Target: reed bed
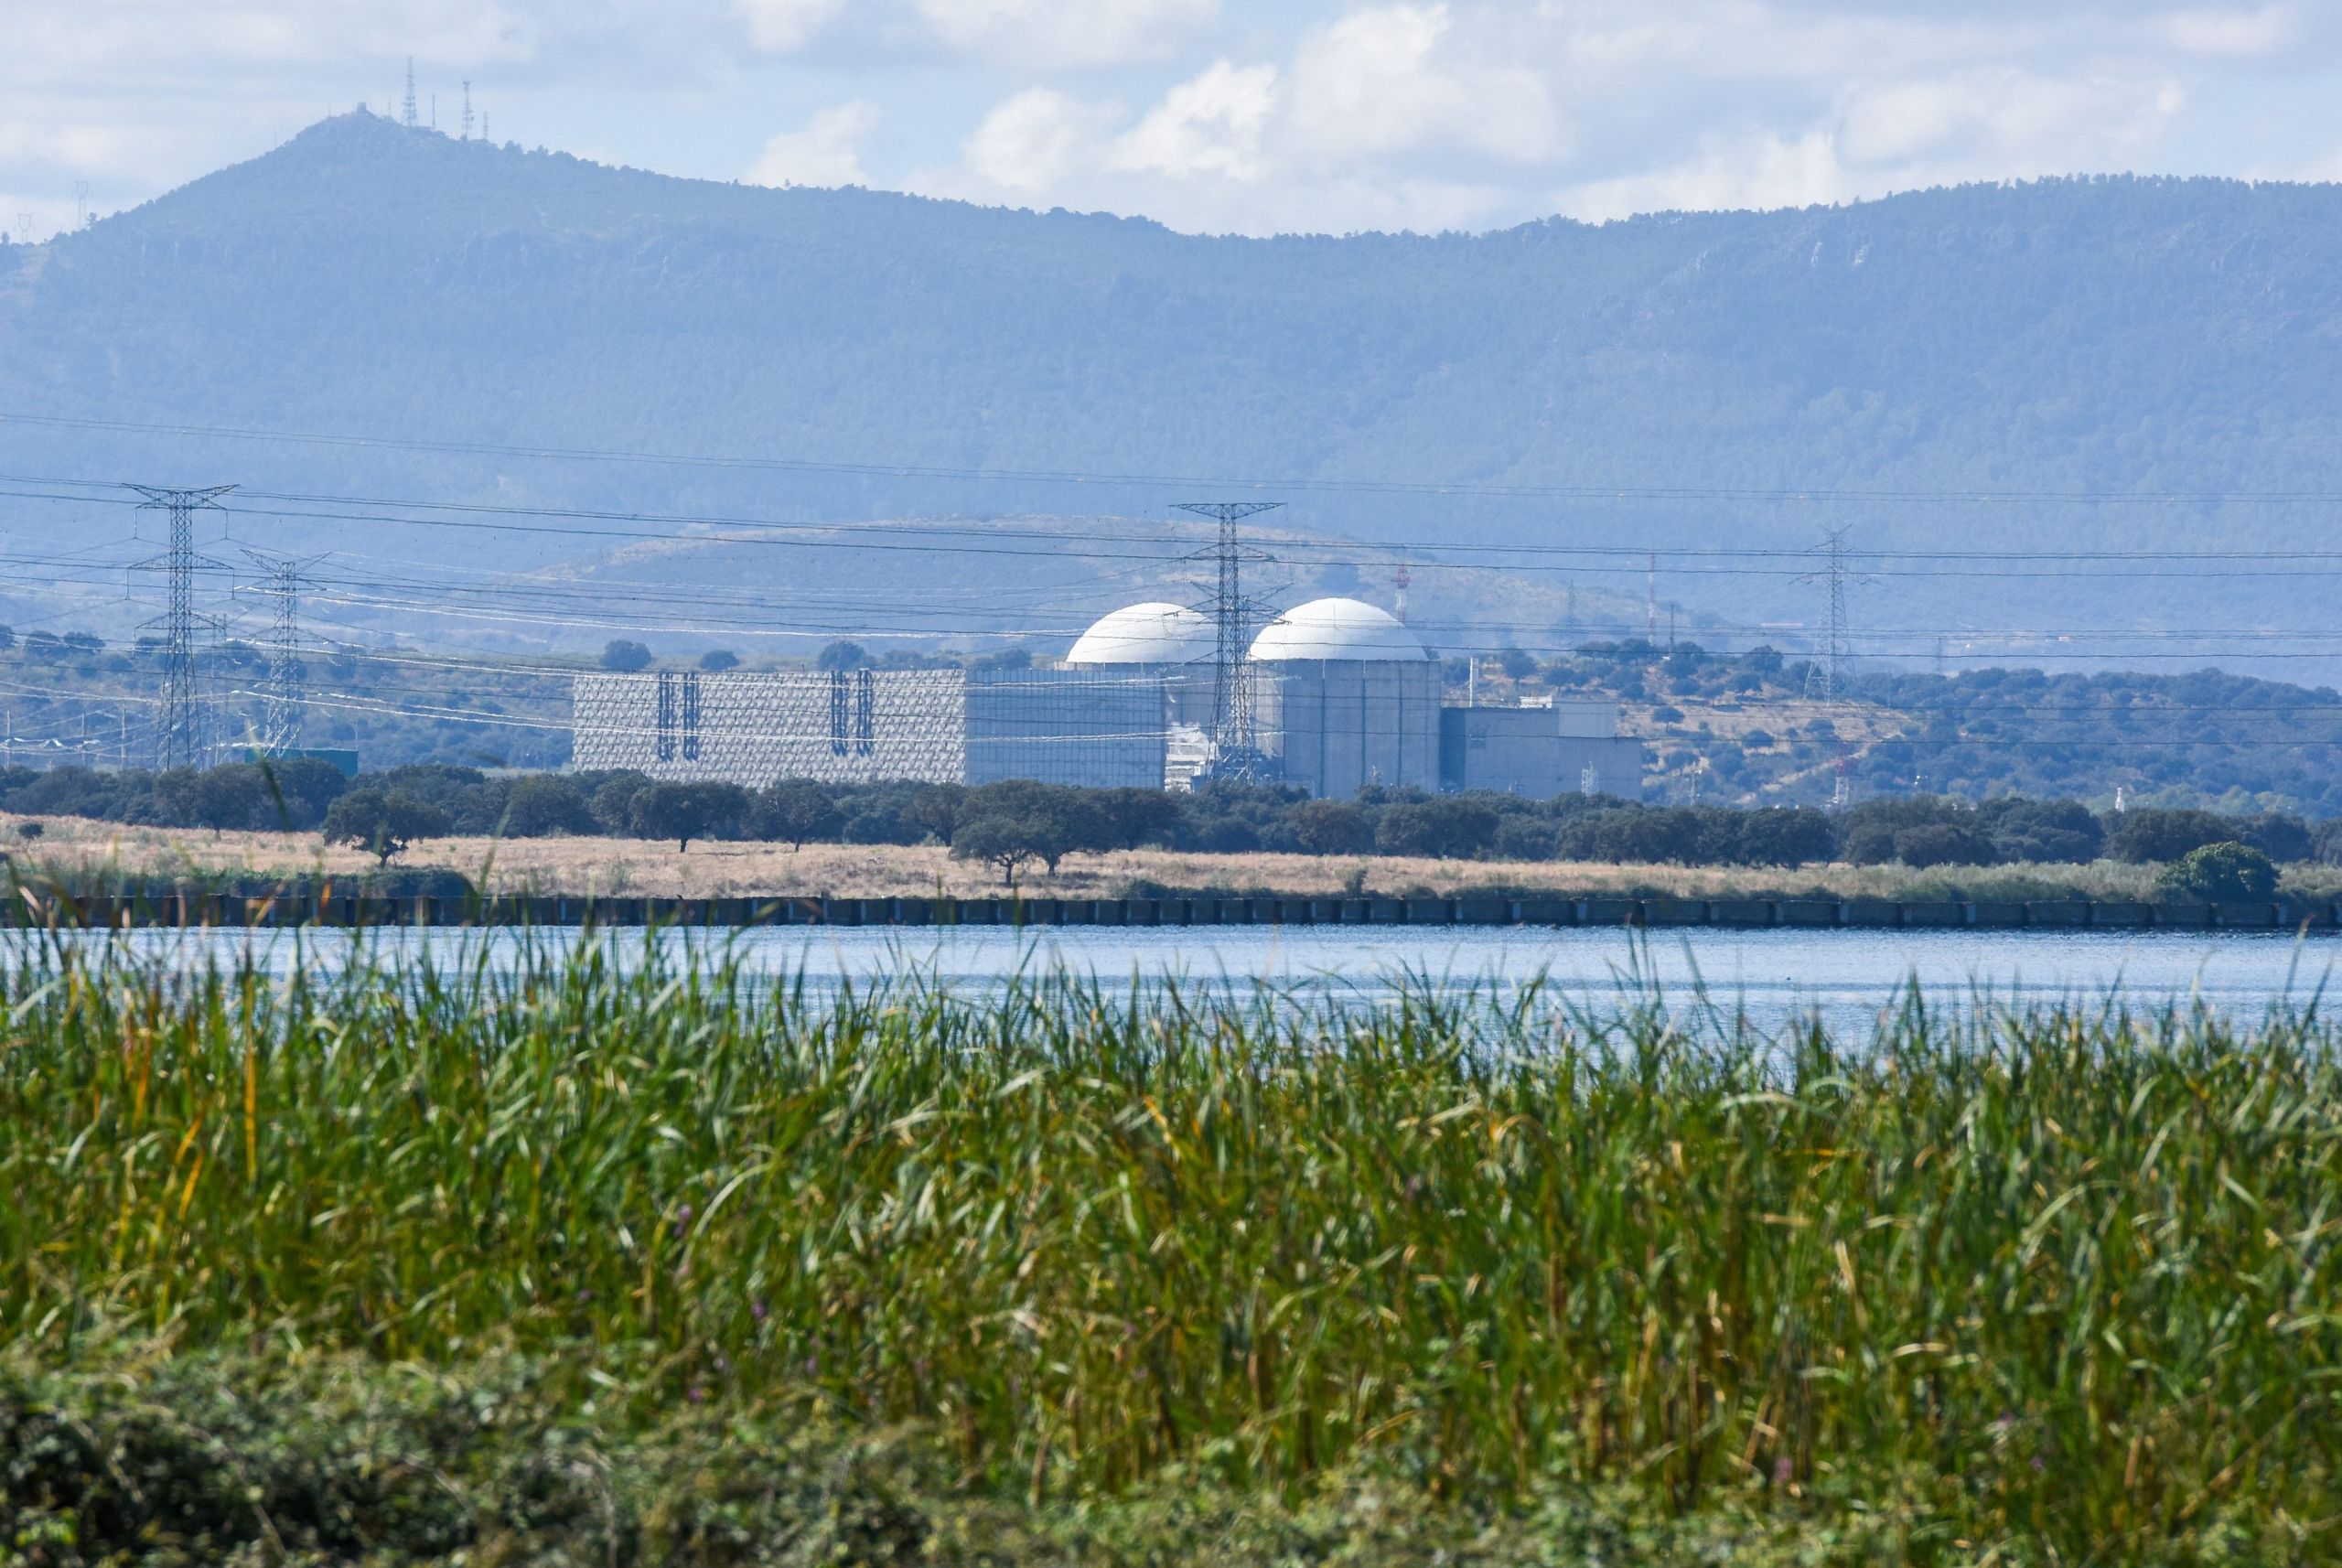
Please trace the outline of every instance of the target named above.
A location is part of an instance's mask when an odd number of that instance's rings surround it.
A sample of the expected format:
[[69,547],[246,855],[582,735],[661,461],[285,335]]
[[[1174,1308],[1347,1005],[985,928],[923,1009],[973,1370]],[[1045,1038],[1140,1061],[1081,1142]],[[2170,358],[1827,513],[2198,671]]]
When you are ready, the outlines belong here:
[[1413,983],[1379,1004],[1156,983],[1124,989],[1047,972],[972,996],[921,976],[822,994],[675,939],[460,940],[394,962],[363,946],[334,965],[160,955],[123,940],[26,934],[0,950],[0,1347],[53,1367],[122,1343],[445,1366],[510,1352],[575,1369],[579,1395],[715,1408],[790,1393],[850,1423],[921,1432],[974,1493],[1027,1500],[1126,1495],[1174,1477],[1295,1500],[1334,1476],[1375,1475],[1443,1507],[1540,1496],[1556,1485],[1626,1488],[1667,1517],[1722,1507],[1887,1520],[1911,1560],[2312,1560],[2342,1552],[2342,1079],[2334,1029],[2309,1005],[2245,1026],[2181,1007],[1932,1012],[1916,996],[1859,1040],[1811,1024],[1767,1037],[1724,1015],[1628,999],[1596,1015],[1541,993]]

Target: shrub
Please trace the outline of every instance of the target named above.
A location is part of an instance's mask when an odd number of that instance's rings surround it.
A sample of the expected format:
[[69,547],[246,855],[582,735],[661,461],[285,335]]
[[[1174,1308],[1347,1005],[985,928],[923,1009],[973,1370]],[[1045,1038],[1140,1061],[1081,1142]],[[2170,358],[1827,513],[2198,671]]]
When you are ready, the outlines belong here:
[[2087,808],[2075,801],[2043,802],[2014,800],[1994,803],[1990,833],[1999,861],[2086,862],[2098,858],[2107,839],[2103,827]]
[[1804,808],[1767,808],[1738,814],[1736,860],[1742,864],[1793,868],[1812,862],[1827,862],[1837,851],[1835,830],[1826,813]]
[[440,836],[449,832],[449,817],[441,808],[402,792],[369,788],[349,790],[334,801],[326,815],[321,832],[326,842],[364,849],[375,854],[380,867],[419,840]]
[[1308,800],[1295,809],[1290,817],[1295,843],[1304,853],[1321,855],[1360,854],[1371,849],[1375,842],[1375,832],[1364,811],[1353,802],[1336,800]]
[[1065,854],[1110,847],[1114,841],[1105,816],[1089,798],[1091,791],[1021,780],[1003,780],[972,789],[967,795],[966,814],[954,839],[952,854],[1000,865],[1005,881],[1013,882],[1016,867],[1027,859],[1039,858],[1053,876]]
[[1557,823],[1522,814],[1511,814],[1501,818],[1494,848],[1498,859],[1542,862],[1557,859],[1563,832]]
[[1179,799],[1160,789],[1118,788],[1094,792],[1093,806],[1101,815],[1108,839],[1127,850],[1134,850],[1143,843],[1168,842],[1176,833],[1183,818]]
[[816,656],[815,666],[817,670],[833,672],[855,670],[867,667],[871,661],[867,653],[860,644],[845,639],[839,639],[825,645]]
[[718,673],[736,669],[742,660],[729,650],[716,649],[704,653],[698,661],[699,668],[704,671]]
[[650,839],[674,839],[681,853],[686,853],[692,839],[716,836],[736,830],[747,810],[747,793],[737,785],[710,782],[655,782],[635,792],[628,803],[628,827],[636,836]]
[[946,783],[924,787],[911,796],[903,813],[906,821],[921,829],[946,846],[951,845],[966,808],[968,791],[963,785]]
[[1592,848],[1595,858],[1617,863],[1640,864],[1679,863],[1698,864],[1703,857],[1702,824],[1697,814],[1688,809],[1624,810],[1606,813],[1595,823]]
[[1914,869],[1926,869],[1947,865],[1988,865],[1995,859],[1993,843],[1980,829],[1963,824],[1936,822],[1903,829],[1893,833],[1895,857]]
[[607,643],[599,660],[602,669],[615,672],[637,672],[648,668],[652,661],[650,650],[641,642],[620,639]]
[[1443,859],[1473,857],[1486,854],[1496,843],[1499,819],[1493,809],[1476,800],[1451,799],[1396,804],[1385,810],[1376,828],[1376,844],[1384,854],[1397,855],[1428,855]]
[[788,779],[759,792],[754,799],[749,820],[749,829],[757,839],[789,843],[794,854],[805,843],[828,837],[838,831],[843,817],[833,798],[822,786],[806,779]]
[[564,834],[582,836],[596,834],[601,828],[588,795],[575,780],[554,775],[538,775],[516,780],[507,793],[502,832],[513,838],[535,838]]
[[2166,893],[2209,901],[2266,900],[2273,896],[2277,882],[2277,872],[2270,857],[2257,848],[2232,841],[2196,847],[2165,868],[2156,880],[2158,888]]
[[2175,861],[2203,845],[2232,841],[2239,835],[2233,824],[2211,812],[2197,810],[2175,810],[2136,808],[2122,815],[2105,840],[2105,851],[2111,858],[2133,864]]

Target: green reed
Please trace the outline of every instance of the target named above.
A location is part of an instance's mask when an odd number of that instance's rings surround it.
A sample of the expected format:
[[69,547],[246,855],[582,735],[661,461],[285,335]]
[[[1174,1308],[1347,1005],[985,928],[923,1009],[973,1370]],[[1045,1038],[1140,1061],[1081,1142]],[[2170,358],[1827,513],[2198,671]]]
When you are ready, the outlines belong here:
[[1556,1480],[1631,1484],[1673,1511],[1724,1494],[1900,1514],[1914,1552],[1995,1541],[2063,1542],[2067,1556],[2240,1527],[2333,1548],[2342,1507],[2342,1084],[2334,1031],[2309,1009],[2240,1027],[2202,1011],[1901,1009],[1860,1040],[1809,1024],[1775,1036],[1631,994],[1596,1014],[1544,994],[1411,985],[1382,1005],[1037,973],[964,997],[919,973],[836,994],[757,978],[724,947],[637,940],[454,941],[271,972],[235,956],[174,964],[114,940],[29,937],[0,950],[0,1343],[55,1359],[97,1334],[444,1361],[490,1350],[648,1357],[675,1402],[810,1391],[849,1417],[927,1430],[972,1482],[1021,1495],[1144,1484],[1176,1466],[1295,1495],[1319,1473],[1370,1467],[1447,1496],[1522,1495]]

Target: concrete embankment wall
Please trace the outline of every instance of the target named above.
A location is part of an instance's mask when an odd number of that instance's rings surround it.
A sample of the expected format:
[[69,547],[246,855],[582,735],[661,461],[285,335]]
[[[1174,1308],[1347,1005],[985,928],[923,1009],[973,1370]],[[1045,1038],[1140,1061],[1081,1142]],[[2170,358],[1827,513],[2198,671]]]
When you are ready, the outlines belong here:
[[2333,901],[2188,904],[2080,901],[2016,903],[1799,899],[1717,899],[1586,897],[1415,898],[857,898],[813,897],[683,899],[510,897],[489,899],[324,897],[296,898],[188,894],[184,896],[26,898],[0,908],[0,925],[81,927],[516,926],[565,927],[951,926],[1093,926],[1123,927],[1286,925],[1902,929],[2333,931],[2342,928],[2342,906]]

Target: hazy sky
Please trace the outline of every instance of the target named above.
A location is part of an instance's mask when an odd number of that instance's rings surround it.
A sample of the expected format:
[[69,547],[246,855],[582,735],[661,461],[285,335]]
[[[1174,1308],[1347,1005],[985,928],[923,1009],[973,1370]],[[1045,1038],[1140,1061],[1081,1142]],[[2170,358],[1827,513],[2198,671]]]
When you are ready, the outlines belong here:
[[1555,213],[1596,219],[1656,209],[1821,203],[1952,181],[2111,170],[2342,178],[2342,0],[1445,0],[1396,4],[1306,0],[0,0],[0,227],[44,233],[73,220],[77,181],[109,212],[272,145],[331,109],[393,107],[408,53],[442,129],[457,130],[464,80],[493,137],[679,174],[779,183],[856,183],[1000,203],[1141,212],[1182,229],[1245,231],[1486,228]]

